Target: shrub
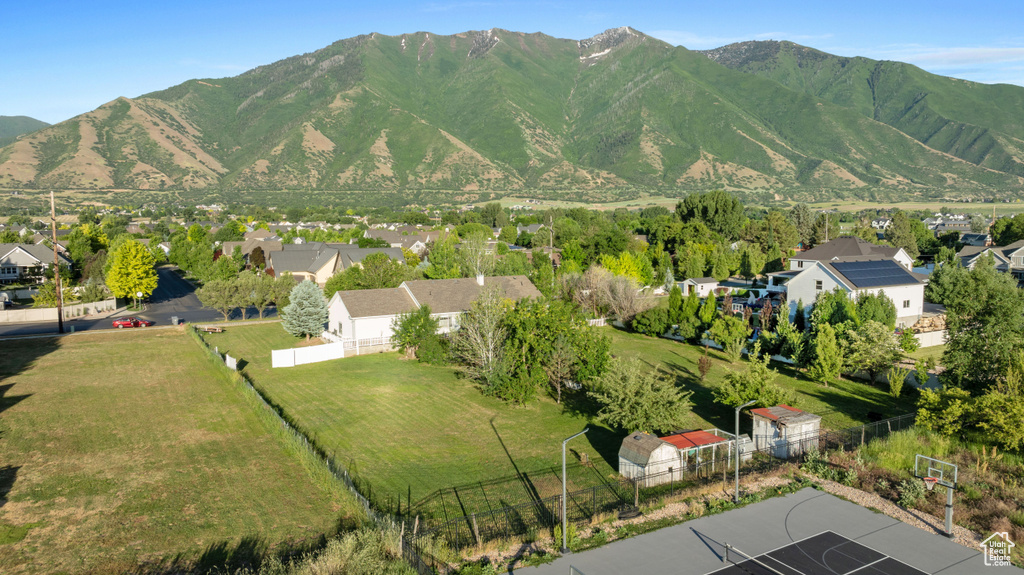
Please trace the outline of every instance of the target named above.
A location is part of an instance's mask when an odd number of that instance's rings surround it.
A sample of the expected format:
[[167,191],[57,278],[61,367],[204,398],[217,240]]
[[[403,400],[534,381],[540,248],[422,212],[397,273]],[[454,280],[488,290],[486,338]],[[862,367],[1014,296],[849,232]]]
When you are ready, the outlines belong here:
[[889,385],[890,395],[894,398],[899,398],[906,379],[910,373],[909,369],[894,365],[888,370],[887,377]]
[[633,319],[631,323],[632,329],[638,333],[654,337],[658,337],[665,333],[669,326],[668,311],[663,308],[656,307],[637,314]]
[[700,376],[701,382],[705,381],[707,375],[710,371],[712,366],[712,362],[711,358],[707,354],[707,349],[705,346],[705,354],[698,359],[698,369]]
[[898,488],[899,499],[898,502],[901,506],[908,508],[913,508],[926,496],[926,488],[923,482],[916,479],[911,480],[902,480]]

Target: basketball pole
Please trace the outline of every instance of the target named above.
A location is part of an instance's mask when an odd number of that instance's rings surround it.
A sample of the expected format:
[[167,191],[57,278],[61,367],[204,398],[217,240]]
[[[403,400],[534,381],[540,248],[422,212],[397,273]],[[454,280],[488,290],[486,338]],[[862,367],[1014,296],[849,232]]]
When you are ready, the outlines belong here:
[[946,487],[947,495],[947,499],[945,509],[945,525],[946,537],[953,538],[952,526],[953,504],[953,493],[954,489],[951,485]]

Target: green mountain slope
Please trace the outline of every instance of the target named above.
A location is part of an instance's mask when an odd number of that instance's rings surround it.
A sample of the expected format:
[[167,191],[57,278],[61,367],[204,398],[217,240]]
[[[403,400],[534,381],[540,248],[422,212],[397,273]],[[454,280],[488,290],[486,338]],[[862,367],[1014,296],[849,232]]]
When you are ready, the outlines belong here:
[[[717,57],[672,46],[626,27],[578,41],[494,29],[440,37],[426,32],[396,36],[372,34],[340,41],[323,49],[262,66],[232,78],[194,80],[133,99],[120,98],[86,114],[27,136],[0,150],[0,187],[110,189],[215,188],[221,190],[440,190],[461,191],[738,189],[796,196],[826,191],[867,195],[888,191],[917,194],[1004,193],[1022,190],[1020,123],[1024,108],[1012,109],[1024,90],[1009,86],[986,92],[972,111],[953,114],[961,93],[979,86],[926,75],[910,66],[834,57],[816,51],[776,49],[758,42],[749,50],[723,50]],[[907,94],[923,90],[927,81],[935,86],[907,112]]]
[[17,136],[35,131],[51,125],[46,122],[25,116],[0,116],[0,147],[5,146],[16,141]]
[[931,74],[911,65],[897,62],[840,57],[788,42],[743,42],[704,52],[713,60],[728,67],[774,80],[787,87],[855,110],[864,115],[896,128],[929,147],[979,166],[1018,176],[1024,175],[1024,89],[1008,85],[987,85]]

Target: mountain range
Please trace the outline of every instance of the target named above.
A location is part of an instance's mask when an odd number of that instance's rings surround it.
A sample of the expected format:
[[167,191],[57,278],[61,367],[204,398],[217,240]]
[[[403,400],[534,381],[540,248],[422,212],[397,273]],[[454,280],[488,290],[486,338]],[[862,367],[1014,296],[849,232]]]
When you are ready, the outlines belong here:
[[805,194],[894,192],[924,196],[1010,195],[1024,191],[1024,87],[987,85],[930,74],[909,64],[836,56],[787,42],[746,42],[702,52],[672,46],[630,28],[620,28],[580,41],[496,29],[444,36],[422,32],[397,36],[371,34],[339,41],[318,51],[281,60],[230,78],[193,80],[136,98],[119,98],[85,114],[29,134],[0,149],[0,188],[282,190],[408,190],[493,191],[527,194],[532,190],[696,190],[718,188],[769,193],[778,198]]

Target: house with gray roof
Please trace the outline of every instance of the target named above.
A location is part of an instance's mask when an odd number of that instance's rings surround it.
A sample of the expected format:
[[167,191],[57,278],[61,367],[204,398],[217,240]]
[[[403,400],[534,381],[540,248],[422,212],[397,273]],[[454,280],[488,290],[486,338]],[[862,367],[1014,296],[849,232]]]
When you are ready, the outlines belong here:
[[842,260],[835,260],[826,262],[812,261],[801,270],[793,270],[769,274],[773,286],[781,277],[789,280],[784,284],[786,300],[792,314],[801,300],[809,311],[820,295],[838,288],[846,293],[851,298],[856,298],[862,293],[876,294],[883,293],[895,304],[897,325],[912,326],[923,314],[924,292],[927,276],[910,271],[893,259],[865,260],[861,256]]
[[[44,269],[52,268],[54,257],[53,249],[44,245],[8,243],[0,245],[0,283],[5,284],[40,278]],[[58,251],[59,262],[70,267],[74,264],[70,259]]]
[[799,253],[790,259],[790,270],[797,270],[809,267],[814,262],[849,261],[861,261],[885,259],[894,260],[908,270],[912,270],[913,260],[902,248],[873,244],[855,236],[843,236]]
[[397,288],[366,290],[348,290],[336,292],[329,301],[328,330],[346,340],[362,340],[378,338],[389,340],[393,332],[392,324],[399,315],[417,309],[423,305],[428,305],[434,318],[439,322],[438,333],[447,333],[458,328],[460,315],[470,309],[474,301],[487,289],[498,289],[507,299],[540,298],[541,294],[526,276],[503,276],[487,277],[479,276],[474,279],[467,278],[405,281]]
[[957,255],[962,266],[972,270],[982,257],[991,256],[998,271],[1009,273],[1020,282],[1024,282],[1024,239],[1005,246],[976,246],[972,245],[964,246]]
[[322,287],[331,276],[354,265],[360,265],[364,258],[373,253],[383,253],[393,260],[404,263],[405,259],[400,248],[360,248],[354,244],[327,243],[321,242],[309,242],[297,244],[283,244],[280,250],[265,252],[268,270],[275,276],[288,271],[299,281],[307,280],[315,282]]

